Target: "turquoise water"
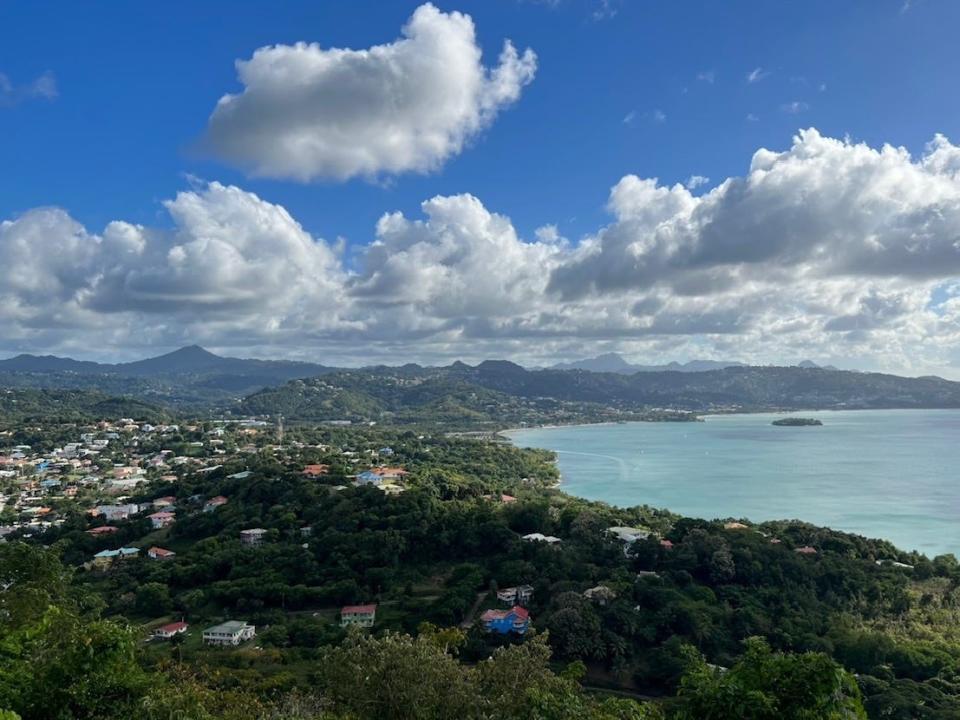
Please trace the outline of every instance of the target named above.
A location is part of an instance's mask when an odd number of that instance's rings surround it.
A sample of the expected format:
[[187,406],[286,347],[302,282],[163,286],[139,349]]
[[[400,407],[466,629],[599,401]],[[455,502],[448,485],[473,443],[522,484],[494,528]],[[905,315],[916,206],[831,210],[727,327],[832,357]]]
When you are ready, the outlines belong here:
[[935,555],[950,552],[960,555],[960,410],[882,410],[874,411],[804,412],[790,415],[822,419],[824,427],[773,427],[771,421],[785,415],[763,414],[712,416],[701,423],[637,423],[517,430],[509,433],[516,445],[557,450],[563,490],[571,494],[623,506],[646,504],[689,516],[706,518],[745,517],[752,520],[795,519],[894,542],[900,548]]

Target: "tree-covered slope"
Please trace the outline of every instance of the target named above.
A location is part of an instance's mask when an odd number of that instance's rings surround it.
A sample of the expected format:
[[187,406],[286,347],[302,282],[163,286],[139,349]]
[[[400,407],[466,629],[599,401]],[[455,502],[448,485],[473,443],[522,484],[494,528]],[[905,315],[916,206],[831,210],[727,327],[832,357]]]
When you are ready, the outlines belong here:
[[130,418],[154,421],[162,419],[169,415],[156,405],[133,398],[113,397],[97,391],[44,389],[0,389],[0,423],[7,425],[31,421],[47,423],[63,421]]

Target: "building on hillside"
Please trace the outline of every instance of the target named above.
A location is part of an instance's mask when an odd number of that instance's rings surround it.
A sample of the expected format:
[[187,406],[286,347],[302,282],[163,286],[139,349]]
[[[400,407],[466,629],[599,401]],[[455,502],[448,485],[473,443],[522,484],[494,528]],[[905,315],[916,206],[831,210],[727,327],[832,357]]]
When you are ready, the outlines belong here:
[[148,549],[148,557],[157,560],[162,560],[173,559],[176,555],[176,552],[155,546]]
[[344,606],[340,612],[340,623],[341,627],[345,627],[353,625],[366,628],[374,627],[377,604],[368,604],[362,605]]
[[609,587],[603,585],[599,585],[584,591],[583,597],[604,606],[616,599],[617,593]]
[[160,511],[151,514],[147,517],[151,520],[151,525],[153,529],[160,529],[168,527],[174,523],[176,518],[174,513],[167,511]]
[[356,485],[365,485],[380,486],[384,479],[378,474],[369,470],[357,474],[356,479]]
[[222,646],[236,646],[255,637],[255,626],[249,624],[244,621],[228,621],[203,630],[202,640],[204,644]]
[[186,633],[189,627],[187,622],[179,621],[163,625],[154,629],[151,636],[156,639],[169,639],[180,634]]
[[524,608],[517,605],[508,610],[502,611],[490,609],[484,612],[480,619],[485,629],[490,632],[507,635],[512,633],[522,635],[526,632],[529,626],[529,612]]
[[157,498],[152,501],[152,505],[155,509],[159,510],[173,506],[176,502],[176,498],[173,496],[166,496]]
[[743,523],[735,521],[731,521],[729,522],[725,522],[723,526],[725,530],[743,530],[748,529],[749,526]]
[[548,544],[554,544],[562,542],[560,538],[553,536],[545,535],[536,531],[535,533],[531,533],[522,536],[522,539],[529,542],[544,542]]
[[325,464],[312,464],[305,466],[303,473],[305,476],[314,478],[323,477],[329,474],[330,467]]
[[103,550],[94,555],[93,562],[94,567],[101,569],[105,569],[113,566],[115,562],[120,562],[138,557],[140,551],[139,548],[122,547],[114,550]]
[[141,510],[138,504],[132,504],[114,505],[103,505],[97,506],[90,511],[90,514],[96,517],[102,517],[108,521],[126,520],[132,515],[138,514]]
[[118,528],[114,526],[104,525],[106,526],[101,526],[92,528],[86,531],[86,533],[95,536],[101,536],[111,534],[117,532]]
[[607,532],[615,536],[624,543],[631,544],[639,540],[647,539],[651,535],[651,531],[643,528],[620,526],[616,526],[607,528]]
[[801,546],[803,547],[796,548],[795,552],[800,554],[811,555],[817,554],[817,550],[810,546]]
[[254,528],[240,531],[240,539],[243,545],[256,547],[262,544],[268,531],[262,528]]
[[389,481],[398,481],[404,479],[408,473],[405,469],[398,467],[375,467],[370,471],[379,476],[382,480]]
[[203,507],[203,512],[213,512],[218,508],[228,503],[228,499],[221,495],[220,496],[216,496],[207,500]]
[[505,588],[498,590],[497,595],[498,600],[509,605],[527,605],[532,598],[534,588],[529,585],[524,585],[520,586]]

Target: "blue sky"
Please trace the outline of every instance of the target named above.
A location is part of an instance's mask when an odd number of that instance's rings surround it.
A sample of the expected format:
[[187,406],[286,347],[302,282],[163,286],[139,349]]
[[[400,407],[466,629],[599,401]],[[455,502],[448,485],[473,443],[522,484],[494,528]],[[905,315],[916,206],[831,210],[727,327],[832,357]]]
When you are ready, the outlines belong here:
[[[471,16],[484,67],[495,68],[505,38],[536,54],[535,69],[495,111],[424,168],[370,173],[317,169],[307,181],[291,172],[258,172],[220,141],[211,115],[221,95],[244,91],[234,61],[250,59],[257,48],[307,41],[330,47],[361,49],[395,42],[419,3],[309,2],[162,3],[7,3],[0,7],[0,220],[12,221],[40,208],[59,207],[97,242],[114,219],[162,233],[188,232],[165,204],[185,190],[211,201],[208,181],[239,189],[288,212],[312,238],[339,253],[334,271],[354,276],[338,292],[368,297],[384,285],[363,259],[382,215],[398,211],[410,222],[424,219],[421,203],[433,197],[474,196],[486,211],[508,217],[521,244],[535,243],[538,228],[554,225],[572,257],[555,263],[585,263],[571,255],[617,220],[608,207],[611,189],[624,177],[657,178],[664,187],[698,176],[711,179],[692,189],[695,197],[748,172],[757,149],[788,150],[802,127],[878,151],[886,143],[907,148],[916,161],[936,134],[960,138],[960,96],[954,90],[960,69],[954,30],[960,26],[960,4],[936,0],[780,3],[651,2],[594,0],[438,2],[441,15],[455,11]],[[517,310],[461,309],[459,317],[390,295],[343,314],[341,326],[298,328],[287,307],[257,321],[263,332],[247,336],[227,327],[217,309],[200,332],[181,319],[186,306],[123,308],[121,299],[92,306],[76,288],[58,288],[84,319],[12,318],[4,350],[42,350],[121,354],[196,339],[224,348],[314,356],[320,346],[347,360],[371,344],[389,355],[407,348],[421,359],[501,353],[526,357],[617,349],[642,360],[722,354],[743,348],[723,341],[732,329],[693,323],[689,332],[664,333],[627,327],[600,334],[585,348],[581,324],[561,331],[550,318],[585,293],[563,289],[559,278],[547,289],[560,305],[539,310],[536,334]],[[861,365],[881,329],[875,316],[845,333],[849,350],[836,350],[835,336],[799,336],[791,343],[769,342],[770,325],[754,333],[758,361],[817,358]],[[888,298],[920,287],[939,304],[954,297],[952,276],[918,272],[898,285],[872,289],[896,307],[920,301]],[[901,355],[877,362],[901,370],[950,367],[958,359],[941,343],[923,361]],[[379,318],[382,326],[405,328],[406,334],[356,326],[358,316],[406,303],[405,317]],[[843,318],[871,302],[845,296]],[[353,98],[353,88],[323,86],[328,97]],[[618,281],[608,302],[622,305],[627,285]],[[582,280],[597,297],[607,291],[596,276]],[[152,327],[134,341],[117,327]],[[88,328],[69,337],[56,330],[58,323]],[[430,314],[433,324],[410,320],[410,313]],[[691,312],[703,320],[712,299]],[[651,300],[630,294],[628,304]]]
[[[308,229],[320,235],[367,243],[375,220],[388,208],[410,212],[432,195],[469,191],[512,218],[522,232],[552,222],[574,238],[603,222],[607,188],[627,172],[675,183],[695,174],[716,178],[742,174],[757,147],[782,148],[797,129],[813,125],[829,136],[849,135],[874,145],[887,142],[919,151],[937,132],[960,137],[960,95],[949,90],[960,73],[960,56],[955,49],[955,28],[960,26],[960,6],[950,2],[917,2],[904,13],[902,2],[711,3],[611,2],[612,18],[593,19],[601,4],[584,0],[550,3],[502,1],[439,3],[439,7],[470,13],[489,62],[505,37],[536,50],[541,70],[523,98],[465,152],[436,173],[378,185],[359,179],[344,184],[255,181],[202,155],[195,144],[218,97],[238,88],[233,62],[261,46],[307,40],[326,46],[364,47],[393,40],[417,3],[315,2],[261,2],[132,4],[128,3],[8,3],[0,11],[4,33],[0,69],[14,83],[25,83],[48,71],[55,74],[59,95],[55,102],[26,102],[0,112],[2,183],[0,217],[42,205],[57,204],[95,228],[117,217],[149,224],[164,219],[157,202],[184,186],[183,174],[238,184],[288,208]],[[797,100],[810,109],[792,115],[780,107]],[[768,77],[748,84],[746,75],[759,66]],[[713,83],[696,78],[712,72]]]

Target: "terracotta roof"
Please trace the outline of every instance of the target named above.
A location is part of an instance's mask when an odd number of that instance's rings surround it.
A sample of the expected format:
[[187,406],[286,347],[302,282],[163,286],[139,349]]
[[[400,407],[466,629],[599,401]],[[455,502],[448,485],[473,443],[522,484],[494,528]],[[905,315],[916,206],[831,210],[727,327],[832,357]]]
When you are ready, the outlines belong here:
[[378,605],[374,604],[368,604],[366,605],[355,605],[342,607],[341,612],[342,615],[347,614],[374,614]]
[[92,528],[86,531],[89,534],[94,535],[107,534],[115,532],[119,529],[113,526],[101,526],[99,527]]
[[159,627],[155,629],[155,632],[168,632],[170,633],[179,631],[188,628],[188,623],[181,621],[167,624]]
[[487,621],[504,619],[512,614],[521,620],[527,620],[529,617],[529,612],[524,608],[520,606],[515,606],[509,610],[497,610],[491,609],[484,612],[481,616],[481,621]]

